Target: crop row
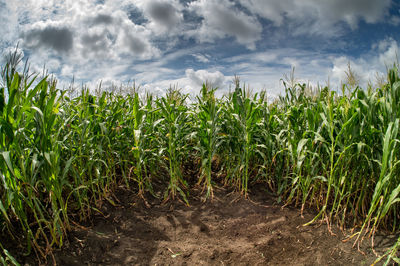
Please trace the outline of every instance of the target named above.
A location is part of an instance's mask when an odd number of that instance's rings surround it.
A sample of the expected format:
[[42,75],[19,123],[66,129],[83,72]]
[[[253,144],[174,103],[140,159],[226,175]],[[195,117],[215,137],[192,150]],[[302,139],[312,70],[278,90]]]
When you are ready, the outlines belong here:
[[[221,98],[215,97],[215,90],[204,84],[195,100],[187,101],[188,96],[173,88],[169,89],[165,96],[156,98],[149,93],[141,97],[136,89],[124,95],[104,91],[95,95],[85,88],[73,97],[63,90],[59,90],[55,79],[30,74],[28,69],[18,73],[19,58],[15,53],[2,69],[3,84],[0,90],[0,225],[1,235],[21,241],[28,254],[33,250],[39,258],[44,258],[56,247],[61,247],[72,223],[81,222],[97,211],[98,204],[103,200],[112,201],[111,195],[116,186],[122,182],[144,196],[146,191],[154,195],[153,186],[156,182],[166,184],[164,200],[172,200],[178,197],[186,202],[192,181],[203,188],[205,198],[212,199],[215,183],[233,186],[247,198],[250,183],[262,182],[286,204],[317,208],[319,213],[311,223],[321,218],[357,229],[351,237],[357,243],[367,236],[373,236],[377,229],[399,232],[399,198],[400,188],[399,157],[400,81],[397,67],[389,70],[386,84],[379,88],[362,89],[358,87],[350,89],[344,85],[341,94],[326,87],[311,90],[304,84],[285,86],[284,95],[273,101],[268,101],[266,93],[250,94],[236,79],[234,91]],[[17,264],[14,258],[0,242],[0,262]],[[396,261],[399,240],[385,255],[388,263],[391,259]],[[194,169],[195,176],[188,173],[188,168]]]

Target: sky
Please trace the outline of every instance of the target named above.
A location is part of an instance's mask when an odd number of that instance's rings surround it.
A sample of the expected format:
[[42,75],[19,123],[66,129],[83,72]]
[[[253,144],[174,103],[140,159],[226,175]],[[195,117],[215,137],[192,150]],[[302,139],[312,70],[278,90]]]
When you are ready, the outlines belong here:
[[59,80],[59,86],[67,87],[74,78],[74,84],[84,84],[93,89],[101,83],[103,87],[134,83],[144,90],[161,95],[171,86],[181,87],[182,92],[196,95],[205,81],[218,88],[217,93],[221,95],[229,91],[233,84],[233,78],[236,74],[252,91],[265,90],[274,97],[283,91],[281,79],[289,74],[294,67],[296,80],[313,85],[339,87],[344,80],[349,62],[362,86],[375,82],[377,76],[385,75],[386,69],[396,63],[400,39],[400,1],[396,0],[112,0],[61,1],[43,0],[0,0],[0,51],[4,55],[18,46],[25,59],[29,58],[31,70],[41,72],[44,67]]

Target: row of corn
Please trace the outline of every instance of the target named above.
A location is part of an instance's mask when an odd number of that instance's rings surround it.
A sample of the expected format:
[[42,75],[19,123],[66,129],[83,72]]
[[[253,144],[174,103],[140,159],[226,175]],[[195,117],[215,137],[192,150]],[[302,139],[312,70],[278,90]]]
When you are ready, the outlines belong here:
[[[47,257],[54,248],[60,248],[73,224],[81,222],[98,210],[100,201],[111,200],[112,191],[121,183],[144,196],[146,192],[157,196],[153,188],[154,184],[165,184],[165,193],[161,196],[166,200],[179,197],[188,204],[189,184],[202,187],[205,198],[212,198],[216,183],[234,187],[247,198],[251,183],[262,183],[277,195],[280,202],[300,206],[302,211],[310,206],[320,211],[310,223],[323,218],[357,230],[351,237],[357,243],[368,237],[373,237],[377,229],[399,232],[400,154],[399,120],[400,116],[400,81],[397,67],[388,72],[387,83],[379,88],[363,89],[343,86],[341,93],[325,88],[311,89],[305,85],[285,86],[284,95],[270,102],[265,93],[251,94],[236,79],[234,91],[221,98],[215,97],[215,90],[204,84],[198,95],[190,99],[178,90],[170,87],[165,96],[156,98],[149,94],[140,96],[135,87],[127,94],[117,94],[112,92],[92,93],[86,87],[74,95],[66,90],[58,90],[56,79],[30,74],[28,66],[17,72],[21,59],[15,53],[1,69],[2,81],[0,94],[0,235],[21,243],[26,254],[35,253],[40,260]],[[0,242],[0,261],[4,264],[19,264],[4,244]],[[399,261],[396,256],[400,240],[379,259]]]

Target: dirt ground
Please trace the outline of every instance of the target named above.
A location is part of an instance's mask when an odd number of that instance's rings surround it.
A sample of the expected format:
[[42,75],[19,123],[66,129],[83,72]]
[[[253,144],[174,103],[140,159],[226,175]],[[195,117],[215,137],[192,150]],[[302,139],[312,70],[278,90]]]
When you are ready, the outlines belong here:
[[[149,198],[147,206],[142,199],[137,198],[134,193],[121,189],[117,194],[120,202],[118,208],[105,203],[101,208],[104,215],[96,215],[88,228],[76,228],[71,232],[63,250],[54,253],[57,265],[329,265],[370,265],[376,258],[367,243],[362,248],[364,255],[351,246],[353,242],[342,242],[344,236],[338,229],[331,228],[338,236],[332,236],[324,225],[301,226],[313,218],[314,214],[307,212],[302,219],[299,209],[287,207],[282,209],[264,189],[259,187],[251,189],[250,200],[246,200],[237,193],[220,188],[216,189],[213,201],[202,202],[198,192],[194,191],[189,199],[190,207],[176,200],[163,204],[158,200]],[[375,243],[381,252],[389,245],[389,239],[383,238]],[[49,259],[49,265],[54,263]]]

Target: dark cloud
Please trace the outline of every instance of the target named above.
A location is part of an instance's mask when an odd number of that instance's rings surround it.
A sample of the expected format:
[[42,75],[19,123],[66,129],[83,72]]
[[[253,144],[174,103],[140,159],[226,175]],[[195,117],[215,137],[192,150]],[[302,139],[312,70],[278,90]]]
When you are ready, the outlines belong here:
[[330,34],[336,32],[335,26],[339,22],[346,22],[352,29],[356,29],[361,19],[369,23],[375,23],[383,19],[391,5],[392,1],[388,0],[334,0],[336,1],[327,0],[323,1],[319,0],[304,0],[300,1],[292,0],[236,0],[251,13],[271,21],[277,26],[283,26],[284,23],[290,23],[292,28],[309,26],[308,28],[300,31],[303,34],[309,33]]
[[216,17],[214,18],[215,24],[225,32],[230,35],[236,36],[239,38],[248,39],[252,39],[259,34],[258,30],[255,26],[255,23],[250,23],[241,19],[240,17],[234,16],[232,14],[229,10],[220,9],[215,12]]
[[189,10],[194,11],[199,16],[203,18],[201,26],[194,34],[201,41],[210,41],[210,40],[227,36],[234,36],[238,42],[245,45],[250,49],[255,49],[255,42],[261,39],[262,27],[261,23],[258,21],[257,17],[250,16],[241,10],[235,7],[233,3],[228,0],[212,1],[198,1],[192,2],[189,6]]
[[105,34],[84,34],[81,38],[81,42],[85,48],[85,51],[93,52],[95,53],[106,50],[108,46],[108,40]]
[[110,24],[114,21],[113,20],[112,16],[104,14],[100,14],[93,18],[93,19],[92,23],[96,25],[101,24],[109,25]]
[[326,9],[327,13],[330,12],[335,16],[339,17],[346,21],[350,23],[357,23],[357,18],[363,18],[367,22],[374,23],[381,19],[391,4],[391,0],[382,0],[378,1],[374,0],[355,0],[351,1],[345,0],[340,0],[335,3],[337,4],[332,4]]
[[125,42],[130,51],[136,55],[141,55],[148,51],[149,48],[147,43],[146,43],[139,38],[134,36],[126,36]]
[[155,21],[168,27],[174,26],[179,20],[179,15],[177,11],[174,6],[169,3],[165,2],[161,2],[155,1],[156,2],[151,2],[148,4],[146,9],[150,17]]
[[69,29],[65,27],[60,28],[52,26],[47,26],[42,29],[33,29],[24,34],[23,33],[23,38],[27,47],[32,48],[49,48],[61,53],[69,52],[73,46],[73,32]]

